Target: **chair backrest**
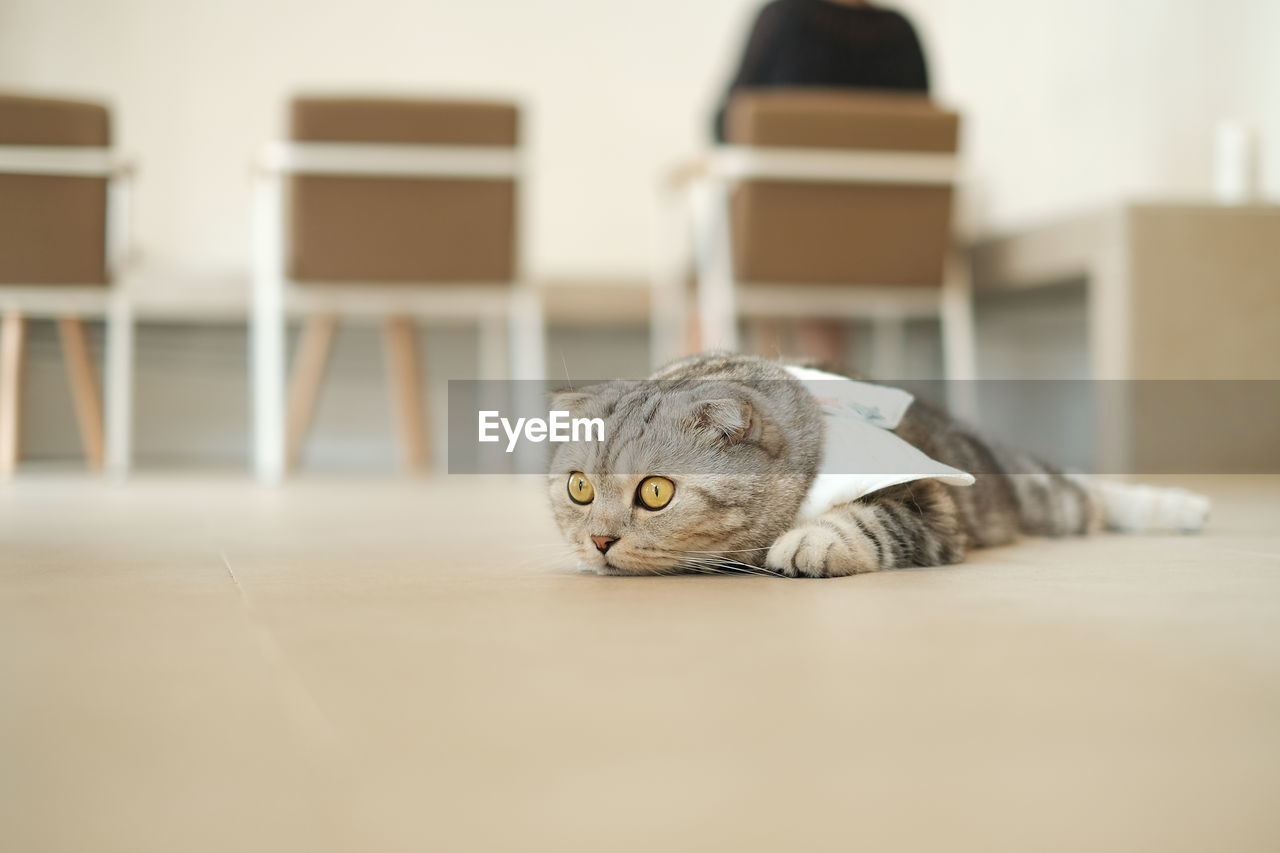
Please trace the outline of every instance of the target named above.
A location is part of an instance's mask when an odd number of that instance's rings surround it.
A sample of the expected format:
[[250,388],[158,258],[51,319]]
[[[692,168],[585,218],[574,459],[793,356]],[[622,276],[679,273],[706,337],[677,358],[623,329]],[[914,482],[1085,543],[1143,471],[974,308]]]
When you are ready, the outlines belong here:
[[110,144],[110,122],[108,109],[99,104],[0,94],[0,284],[107,284],[109,277],[107,258],[107,178],[98,176],[62,175],[38,168],[7,171],[3,164],[5,151],[20,151],[37,161],[44,147],[56,153],[73,148],[106,149]]
[[[889,168],[883,178],[835,181],[745,180],[734,190],[732,209],[735,276],[739,281],[905,285],[940,284],[952,235],[952,187],[947,179],[921,182],[897,178]],[[921,95],[839,90],[773,89],[744,92],[734,97],[727,114],[726,139],[731,145],[774,150],[803,149],[850,153],[864,152],[874,158],[888,152],[944,156],[956,152],[959,120],[957,114],[939,108]],[[912,169],[911,156],[895,160],[895,168]]]
[[[300,283],[345,282],[503,282],[513,280],[516,263],[516,181],[514,176],[462,177],[409,175],[303,174],[290,179],[288,276]],[[299,97],[291,103],[291,138],[294,142],[375,144],[384,147],[439,146],[454,150],[471,147],[514,149],[518,142],[518,107],[507,103],[395,99]]]

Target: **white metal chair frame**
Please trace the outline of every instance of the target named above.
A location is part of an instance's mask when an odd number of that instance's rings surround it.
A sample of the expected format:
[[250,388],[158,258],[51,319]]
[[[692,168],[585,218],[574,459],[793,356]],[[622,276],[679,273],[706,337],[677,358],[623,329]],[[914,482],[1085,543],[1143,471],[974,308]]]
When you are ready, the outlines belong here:
[[690,248],[685,234],[692,234],[697,284],[696,297],[702,347],[734,350],[738,347],[737,322],[741,315],[796,318],[870,319],[874,325],[878,361],[892,362],[901,346],[903,321],[917,316],[941,319],[946,378],[967,379],[975,377],[972,305],[967,267],[956,249],[951,252],[940,287],[863,284],[837,285],[823,284],[743,282],[736,279],[732,260],[730,199],[735,185],[748,180],[772,180],[793,182],[957,186],[957,157],[949,153],[751,147],[726,145],[714,150],[698,176],[665,197],[664,219],[672,231],[664,237],[673,248],[655,274],[653,341],[654,361],[662,361],[679,352],[679,334],[687,322],[687,303],[684,292],[684,264]]
[[[285,330],[287,315],[333,314],[366,319],[398,317],[426,320],[472,320],[479,323],[480,372],[484,378],[542,379],[544,372],[544,329],[541,299],[535,288],[524,279],[522,229],[529,220],[523,213],[529,193],[517,148],[505,146],[299,142],[280,142],[267,146],[255,174],[253,230],[254,245],[251,353],[254,423],[254,469],[260,481],[279,482],[287,470],[285,400],[286,373]],[[514,180],[518,183],[516,271],[512,281],[482,283],[398,282],[390,285],[324,282],[304,285],[286,278],[284,180],[297,175],[355,176],[416,179],[438,178]]]
[[[133,339],[133,313],[125,277],[130,241],[129,223],[133,168],[107,147],[47,145],[0,145],[0,173],[49,176],[100,177],[108,179],[105,248],[109,284],[0,284],[0,314],[4,314],[3,383],[7,389],[0,400],[0,443],[5,445],[0,454],[17,460],[17,393],[24,317],[57,318],[63,326],[65,346],[68,328],[75,330],[75,345],[86,359],[83,337],[77,322],[80,317],[103,317],[106,327],[105,362],[105,467],[108,474],[118,478],[127,475],[131,462]],[[80,411],[82,395],[77,394],[77,407],[83,431],[94,427],[85,420],[97,414]],[[92,376],[79,376],[78,382],[96,382]],[[96,388],[80,389],[96,398]]]

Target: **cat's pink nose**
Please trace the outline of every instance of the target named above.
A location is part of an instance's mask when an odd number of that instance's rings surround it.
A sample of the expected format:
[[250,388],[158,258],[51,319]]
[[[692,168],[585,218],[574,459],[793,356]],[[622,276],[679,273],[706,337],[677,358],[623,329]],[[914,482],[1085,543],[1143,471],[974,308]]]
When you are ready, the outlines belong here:
[[602,554],[606,553],[613,544],[618,541],[619,537],[609,536],[590,536],[591,540]]

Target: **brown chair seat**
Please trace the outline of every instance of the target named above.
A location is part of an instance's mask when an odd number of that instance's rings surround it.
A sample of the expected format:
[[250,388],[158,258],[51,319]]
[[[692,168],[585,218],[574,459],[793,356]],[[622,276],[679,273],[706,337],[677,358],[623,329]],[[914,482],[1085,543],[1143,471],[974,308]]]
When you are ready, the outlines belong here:
[[[355,283],[508,282],[515,276],[516,184],[509,178],[301,175],[290,178],[288,275],[299,283]],[[291,139],[298,142],[318,142],[515,147],[518,142],[518,109],[514,104],[437,100],[301,97],[291,102]]]
[[[951,238],[952,194],[951,186],[883,183],[822,183],[753,179],[740,183],[732,198],[732,226],[735,278],[743,282],[826,284],[940,285]],[[891,93],[801,89],[772,89],[739,93],[730,104],[726,121],[726,138],[730,144],[761,147],[933,153],[950,153],[956,150],[959,120],[955,113],[940,109],[923,96]]]
[[[0,172],[0,284],[105,284],[109,281],[106,256],[107,179],[99,177],[11,174]],[[67,146],[106,147],[110,145],[110,121],[107,107],[94,103],[0,94],[0,146]]]

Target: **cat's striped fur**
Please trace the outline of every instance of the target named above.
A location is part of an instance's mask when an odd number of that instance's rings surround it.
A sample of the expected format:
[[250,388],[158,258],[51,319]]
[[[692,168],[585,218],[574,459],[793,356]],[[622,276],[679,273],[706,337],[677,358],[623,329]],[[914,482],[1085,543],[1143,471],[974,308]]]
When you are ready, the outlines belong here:
[[[882,489],[797,523],[797,511],[820,463],[822,427],[817,407],[803,386],[774,362],[748,356],[708,354],[677,361],[651,377],[659,382],[614,382],[562,398],[559,405],[606,421],[606,441],[597,446],[567,445],[556,454],[549,483],[553,510],[563,532],[591,568],[608,573],[663,573],[671,571],[762,571],[789,576],[828,577],[893,568],[945,565],[962,561],[969,549],[1012,543],[1019,535],[1058,536],[1085,534],[1104,527],[1135,530],[1147,527],[1198,529],[1208,511],[1205,499],[1184,492],[1104,483],[1060,472],[1030,456],[988,444],[941,411],[917,400],[895,432],[931,457],[977,476],[975,485],[955,488],[930,479]],[[657,513],[638,508],[633,496],[638,480],[653,473],[672,478],[681,499]],[[564,479],[571,472],[585,472],[595,483],[595,499],[584,507],[566,499]],[[591,538],[616,540],[605,553]]]

